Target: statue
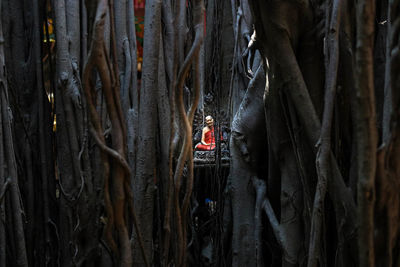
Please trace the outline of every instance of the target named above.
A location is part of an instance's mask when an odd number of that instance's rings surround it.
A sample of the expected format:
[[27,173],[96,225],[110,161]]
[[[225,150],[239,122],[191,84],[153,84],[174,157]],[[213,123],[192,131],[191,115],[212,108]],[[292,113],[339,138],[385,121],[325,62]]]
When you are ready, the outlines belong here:
[[213,116],[208,116],[205,118],[206,126],[203,128],[202,133],[201,142],[199,143],[195,146],[195,150],[202,151],[207,151],[214,150],[215,148],[215,144],[214,125],[214,121],[212,117]]

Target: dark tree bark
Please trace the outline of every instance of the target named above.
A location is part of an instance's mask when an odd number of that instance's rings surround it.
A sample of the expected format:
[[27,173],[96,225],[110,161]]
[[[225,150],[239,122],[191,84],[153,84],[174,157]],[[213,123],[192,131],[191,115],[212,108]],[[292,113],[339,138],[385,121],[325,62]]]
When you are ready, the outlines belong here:
[[[142,76],[142,84],[140,94],[139,116],[138,151],[136,167],[136,178],[133,184],[134,185],[135,205],[139,211],[140,225],[143,230],[146,254],[152,265],[153,237],[152,233],[153,225],[154,202],[155,190],[155,184],[158,179],[156,171],[156,153],[157,119],[158,73],[160,45],[160,41],[158,41],[161,36],[161,1],[157,0],[153,1],[146,1],[145,27],[146,29],[144,39],[144,48],[143,59],[144,57]],[[142,264],[140,258],[136,258],[136,264]]]
[[377,171],[375,184],[376,192],[374,227],[376,234],[374,237],[375,261],[376,265],[389,266],[395,266],[400,264],[399,251],[400,247],[399,240],[399,234],[400,200],[398,192],[399,188],[398,178],[400,174],[398,161],[400,150],[399,139],[399,95],[398,91],[399,85],[398,76],[399,66],[399,52],[396,50],[399,46],[398,36],[399,24],[399,1],[389,1],[388,8],[388,34],[387,38],[388,44],[387,48],[385,84],[385,94],[383,107],[384,111],[383,122],[383,139],[377,155]]
[[42,12],[44,5],[43,1],[32,3],[24,1],[2,1],[2,11],[7,10],[8,16],[1,16],[4,23],[3,29],[6,34],[5,45],[8,79],[11,85],[9,89],[10,111],[14,116],[14,120],[9,122],[13,130],[14,149],[21,192],[19,197],[23,204],[26,217],[23,225],[25,229],[27,258],[29,264],[43,265],[55,263],[56,259],[50,259],[50,255],[57,250],[54,233],[55,213],[55,202],[49,199],[55,196],[54,174],[52,164],[52,119],[50,113],[50,107],[42,79],[42,58],[41,51],[42,36],[41,32]]
[[262,98],[264,89],[265,79],[263,68],[260,64],[255,72],[255,76],[250,83],[245,96],[232,123],[231,151],[232,159],[230,173],[227,184],[227,189],[229,193],[229,198],[232,202],[232,254],[232,266],[256,266],[257,258],[257,254],[261,255],[260,248],[256,248],[256,238],[261,238],[255,235],[255,195],[253,187],[251,185],[251,179],[255,177],[262,177],[264,174],[261,166],[265,166],[265,158],[266,142],[265,138],[266,134],[264,114]]
[[[202,0],[148,0],[146,4],[143,69],[140,89],[137,74],[134,0],[26,1],[0,0],[0,266],[202,266],[303,266],[371,266],[398,266],[400,262],[400,171],[399,16],[400,0],[365,1],[325,0],[208,0],[204,4]],[[222,175],[221,140],[217,140],[216,161],[208,166],[207,177],[202,177],[193,158],[194,112],[203,110],[215,115],[217,133],[224,124],[230,124],[230,166],[228,179]],[[204,179],[217,197],[208,210],[196,197],[196,179]],[[51,33],[51,18],[55,27],[55,38]],[[206,237],[200,236],[206,227],[210,230]],[[220,189],[227,182],[224,198]]]
[[[0,260],[5,265],[28,266],[28,259],[26,243],[26,239],[24,234],[23,213],[23,208],[20,201],[19,178],[17,170],[16,153],[14,145],[14,137],[12,131],[12,122],[13,114],[10,107],[8,82],[7,80],[5,51],[4,42],[3,27],[7,29],[6,33],[10,34],[8,20],[4,25],[2,21],[0,25],[0,66],[1,64],[0,79],[1,131],[1,138],[0,142],[1,150],[0,162],[1,166],[1,193],[2,225],[0,229],[1,241],[3,246],[0,256]],[[4,3],[0,1],[0,12],[2,20],[4,14],[5,10],[10,11],[10,3]],[[4,225],[5,222],[13,222],[10,224]],[[15,10],[19,10],[15,6]],[[11,252],[9,256],[7,252]]]
[[343,3],[340,1],[334,1],[332,9],[332,13],[329,17],[329,29],[326,44],[327,48],[325,50],[327,66],[326,67],[326,79],[324,109],[321,128],[321,134],[318,145],[318,151],[316,157],[316,167],[318,178],[314,200],[313,211],[311,223],[310,244],[309,251],[308,266],[317,266],[318,258],[321,258],[321,245],[322,225],[324,210],[324,202],[327,189],[327,181],[331,171],[330,160],[330,153],[332,125],[334,110],[334,105],[336,93],[338,65],[339,63],[339,38],[341,11]]
[[85,27],[81,27],[82,23],[81,12],[82,7],[78,1],[57,1],[54,8],[57,49],[56,75],[57,83],[55,98],[57,125],[56,139],[57,143],[57,163],[58,181],[60,193],[60,219],[59,224],[61,260],[63,265],[75,264],[79,265],[97,258],[102,225],[99,219],[102,207],[101,200],[103,196],[102,187],[103,179],[99,167],[95,165],[98,160],[97,148],[90,148],[93,141],[90,139],[88,117],[86,109],[86,102],[82,89],[82,74],[80,69],[81,51],[86,51],[87,47],[82,47],[86,42],[80,43],[81,30],[86,31]]
[[359,262],[360,266],[375,266],[374,244],[373,240],[374,222],[375,187],[377,147],[378,143],[378,135],[376,125],[376,118],[373,73],[374,22],[375,14],[375,2],[360,1],[357,5],[357,38],[356,61],[356,112],[356,133],[358,161],[358,185],[357,189],[358,217],[359,230],[358,234]]

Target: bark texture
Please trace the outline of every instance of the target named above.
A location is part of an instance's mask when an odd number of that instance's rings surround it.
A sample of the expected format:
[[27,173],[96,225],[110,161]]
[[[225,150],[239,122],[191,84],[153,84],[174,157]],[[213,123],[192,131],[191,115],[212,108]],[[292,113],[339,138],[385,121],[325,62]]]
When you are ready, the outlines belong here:
[[373,73],[374,22],[375,12],[375,3],[365,1],[360,1],[357,5],[357,37],[356,60],[356,118],[356,130],[358,162],[358,184],[357,191],[359,235],[358,245],[359,249],[359,262],[360,266],[375,266],[374,243],[373,239],[375,192],[374,185],[376,176],[377,150],[378,138],[375,105]]
[[[49,1],[0,0],[0,266],[305,266],[400,266],[400,127],[400,109],[399,0],[366,1],[324,0],[147,0],[145,8],[143,70],[138,72],[137,65],[135,8],[142,1],[124,0],[67,0]],[[193,150],[196,131],[204,125],[204,117],[211,114],[215,118],[217,136],[224,135],[224,140],[216,139],[215,161],[202,165]],[[223,158],[230,153],[230,162]]]

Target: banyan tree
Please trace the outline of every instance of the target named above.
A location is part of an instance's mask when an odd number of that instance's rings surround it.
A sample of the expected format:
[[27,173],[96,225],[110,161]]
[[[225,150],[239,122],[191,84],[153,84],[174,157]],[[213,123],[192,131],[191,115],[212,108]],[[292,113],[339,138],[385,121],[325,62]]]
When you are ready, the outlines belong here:
[[400,49],[400,0],[147,0],[0,0],[0,266],[367,266],[400,266]]

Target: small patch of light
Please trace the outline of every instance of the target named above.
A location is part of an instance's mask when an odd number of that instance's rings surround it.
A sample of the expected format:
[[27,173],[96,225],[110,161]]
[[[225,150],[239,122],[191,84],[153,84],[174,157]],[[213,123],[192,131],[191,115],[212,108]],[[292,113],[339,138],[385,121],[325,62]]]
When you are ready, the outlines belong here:
[[50,103],[54,103],[54,94],[53,93],[49,93],[48,95],[47,93],[48,99],[48,100]]

